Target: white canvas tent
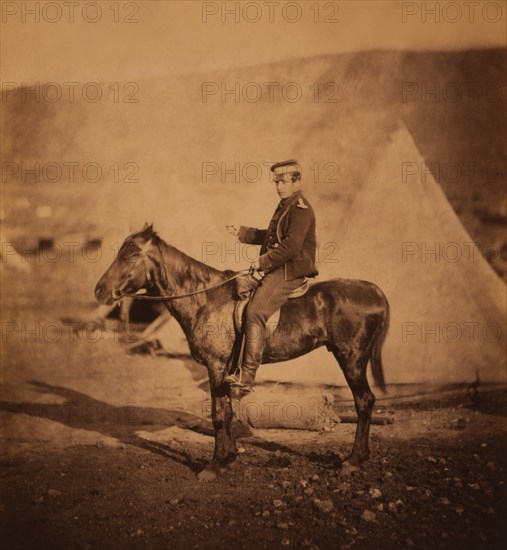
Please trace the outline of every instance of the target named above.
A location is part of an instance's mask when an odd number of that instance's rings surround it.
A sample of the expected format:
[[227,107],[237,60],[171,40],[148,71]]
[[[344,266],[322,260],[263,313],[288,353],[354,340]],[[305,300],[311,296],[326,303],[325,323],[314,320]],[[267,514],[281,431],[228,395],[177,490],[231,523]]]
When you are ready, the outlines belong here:
[[[387,295],[391,306],[391,325],[384,349],[384,366],[387,383],[416,383],[436,385],[473,382],[477,375],[482,382],[507,382],[506,355],[506,287],[483,257],[464,228],[435,180],[427,173],[421,177],[424,162],[406,128],[401,123],[372,164],[369,177],[357,194],[352,206],[335,231],[339,263],[320,264],[320,279],[336,276],[369,280],[379,285]],[[343,378],[337,371],[333,357],[323,349],[289,364],[262,367],[261,372],[264,379],[343,383]],[[419,166],[418,173],[410,176],[414,166]]]

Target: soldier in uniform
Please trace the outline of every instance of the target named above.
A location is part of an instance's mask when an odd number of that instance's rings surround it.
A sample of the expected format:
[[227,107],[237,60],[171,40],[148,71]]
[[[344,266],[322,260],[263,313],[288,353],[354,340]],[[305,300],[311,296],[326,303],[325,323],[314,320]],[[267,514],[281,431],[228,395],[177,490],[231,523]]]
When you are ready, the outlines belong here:
[[292,292],[303,284],[306,277],[315,277],[318,273],[315,264],[316,242],[316,224],[314,212],[301,190],[301,170],[296,160],[288,160],[271,166],[276,189],[281,200],[267,229],[261,230],[255,228],[228,226],[229,231],[243,243],[261,245],[260,256],[252,265],[253,275],[259,282],[258,287],[246,308],[245,323],[245,345],[241,375],[234,374],[227,377],[226,381],[237,388],[244,394],[252,391],[257,370],[262,360],[266,322],[281,307]]

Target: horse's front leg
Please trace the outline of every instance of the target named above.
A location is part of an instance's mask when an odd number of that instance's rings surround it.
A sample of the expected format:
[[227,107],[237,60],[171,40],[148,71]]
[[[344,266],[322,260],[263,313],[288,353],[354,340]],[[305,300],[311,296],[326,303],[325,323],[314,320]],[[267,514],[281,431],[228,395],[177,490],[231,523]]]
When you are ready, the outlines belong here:
[[215,433],[215,447],[213,459],[222,465],[226,465],[236,457],[236,446],[232,430],[232,425],[233,415],[230,386],[224,383],[217,387],[211,389],[212,399],[212,420]]
[[212,419],[215,435],[215,446],[213,458],[198,475],[199,481],[212,481],[219,475],[221,470],[236,457],[236,447],[232,429],[233,412],[229,385],[222,383],[216,387],[211,380]]

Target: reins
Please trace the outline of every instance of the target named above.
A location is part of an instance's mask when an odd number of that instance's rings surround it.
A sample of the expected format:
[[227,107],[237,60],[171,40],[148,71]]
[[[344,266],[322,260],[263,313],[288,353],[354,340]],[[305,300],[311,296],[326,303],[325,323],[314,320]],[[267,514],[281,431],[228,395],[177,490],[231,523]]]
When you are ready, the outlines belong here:
[[190,292],[180,294],[165,296],[153,296],[140,294],[122,294],[121,298],[127,297],[145,300],[160,301],[182,298],[187,297],[212,290],[219,287],[224,285],[235,279],[241,275],[250,272],[250,269],[245,269],[240,271],[239,271],[233,276],[225,280],[211,286],[200,289]]

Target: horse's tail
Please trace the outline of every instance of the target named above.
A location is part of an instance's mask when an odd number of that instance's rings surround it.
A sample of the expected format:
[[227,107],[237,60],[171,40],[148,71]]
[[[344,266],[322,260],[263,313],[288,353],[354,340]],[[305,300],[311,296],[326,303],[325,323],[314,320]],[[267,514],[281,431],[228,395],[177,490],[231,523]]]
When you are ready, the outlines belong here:
[[386,305],[384,318],[381,323],[380,330],[378,333],[371,352],[370,359],[373,377],[376,384],[384,393],[386,390],[381,353],[383,345],[389,328],[390,318],[390,308],[389,303],[386,298],[385,303]]

